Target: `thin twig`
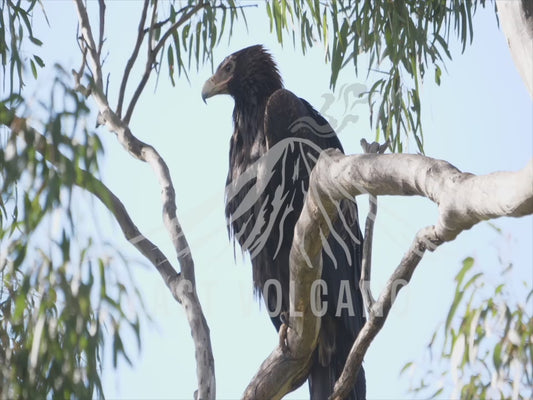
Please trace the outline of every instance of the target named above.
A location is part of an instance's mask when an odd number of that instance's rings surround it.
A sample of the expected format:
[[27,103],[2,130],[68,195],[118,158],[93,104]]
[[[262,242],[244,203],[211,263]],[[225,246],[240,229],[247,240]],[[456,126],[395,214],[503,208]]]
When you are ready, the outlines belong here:
[[[162,27],[166,24],[171,21],[171,17],[166,18],[166,19],[156,23],[153,26],[154,29],[157,29]],[[188,9],[194,7],[191,5],[185,5],[185,6],[178,10],[175,15],[178,15],[184,12]],[[144,29],[144,34],[148,33],[151,28],[152,27],[149,27]]]
[[[363,245],[363,252],[361,274],[359,284],[368,318],[370,316],[370,312],[375,301],[372,295],[370,284],[371,282],[372,255],[372,249],[374,225],[377,215],[377,197],[368,192],[369,198],[369,210],[365,225],[365,233]],[[388,140],[382,145],[376,142],[369,143],[363,138],[360,143],[365,153],[370,154],[383,154],[390,143]]]
[[[223,4],[212,6],[210,7],[213,9],[222,9],[237,10],[247,8],[257,8],[259,4],[249,4],[234,6],[227,6]],[[165,19],[156,23],[154,26],[155,29],[161,28],[169,22],[171,21],[171,17],[169,17]],[[181,10],[176,11],[176,15],[177,15],[183,12],[187,9],[192,7],[192,5],[187,5],[180,9]],[[150,28],[145,28],[144,31],[145,35],[148,32]]]
[[140,48],[145,34],[144,29],[144,25],[146,20],[147,12],[150,0],[145,0],[140,20],[139,22],[137,39],[131,56],[130,57],[127,62],[122,80],[119,92],[118,102],[116,112],[119,118],[121,117],[122,113],[122,109],[124,102],[125,91],[131,70],[137,59]]
[[86,65],[87,51],[88,51],[87,46],[83,45],[79,42],[80,49],[82,52],[82,60],[79,71],[73,69],[72,72],[75,81],[75,85],[74,89],[78,91],[87,97],[91,94],[91,88],[84,87],[81,83],[81,78],[83,77],[83,73]]
[[136,104],[148,80],[157,55],[164,45],[169,36],[174,32],[186,21],[193,15],[201,9],[206,7],[209,4],[201,2],[191,9],[191,11],[182,15],[179,20],[170,26],[168,30],[164,33],[159,41],[149,55],[144,73],[141,80],[134,93],[124,118],[124,122],[128,124]]
[[105,0],[99,0],[99,36],[98,55],[101,59],[101,53],[103,45],[104,40],[105,22],[105,11],[106,9]]
[[90,54],[89,60],[91,61],[92,65],[91,69],[96,87],[101,90],[103,89],[102,73],[100,59],[91,29],[86,7],[84,5],[82,0],[74,0],[79,18],[82,37],[85,42]]
[[[165,19],[156,23],[153,25],[153,29],[159,29],[161,28],[168,23],[169,23],[171,18],[169,17]],[[149,32],[151,28],[150,26],[149,28],[145,28],[144,31],[145,34]]]
[[[147,58],[150,59],[152,52],[152,45],[155,28],[155,26],[157,19],[157,8],[158,4],[157,0],[153,0],[152,9],[152,15],[150,20],[150,24],[148,34],[148,35]],[[151,64],[150,67],[151,69]]]

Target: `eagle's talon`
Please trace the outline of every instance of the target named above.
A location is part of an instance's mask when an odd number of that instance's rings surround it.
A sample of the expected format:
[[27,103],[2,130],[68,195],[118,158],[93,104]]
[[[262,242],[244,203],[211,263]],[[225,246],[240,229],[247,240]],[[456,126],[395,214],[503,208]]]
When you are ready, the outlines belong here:
[[290,327],[286,324],[284,323],[280,326],[279,335],[279,345],[283,353],[288,353],[289,351],[287,336],[288,328]]

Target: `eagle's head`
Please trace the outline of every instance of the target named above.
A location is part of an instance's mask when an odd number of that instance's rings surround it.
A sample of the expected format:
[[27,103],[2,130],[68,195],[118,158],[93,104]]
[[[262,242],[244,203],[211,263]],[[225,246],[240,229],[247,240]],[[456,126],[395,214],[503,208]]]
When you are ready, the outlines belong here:
[[229,94],[237,101],[245,101],[248,99],[262,97],[268,97],[276,90],[282,87],[282,81],[276,65],[272,57],[265,49],[262,45],[254,45],[238,51],[226,57],[218,67],[214,75],[206,81],[202,89],[202,98],[204,101],[208,98],[220,94]]

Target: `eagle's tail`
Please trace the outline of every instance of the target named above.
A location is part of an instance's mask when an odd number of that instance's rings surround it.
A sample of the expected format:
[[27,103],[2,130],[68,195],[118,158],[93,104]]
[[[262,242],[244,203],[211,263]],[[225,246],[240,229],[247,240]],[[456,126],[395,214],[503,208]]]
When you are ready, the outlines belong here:
[[[324,360],[324,356],[321,354],[324,350],[319,347],[325,344],[319,342],[319,346],[315,351],[313,364],[311,368],[308,380],[309,384],[310,400],[327,400],[332,393],[335,383],[340,376],[343,370],[347,356],[353,344],[353,340],[350,340],[350,335],[346,335],[342,328],[334,333],[335,339],[334,348],[331,348],[329,360]],[[346,400],[362,400],[366,399],[366,384],[364,371],[361,365],[358,375],[355,386],[346,398]]]

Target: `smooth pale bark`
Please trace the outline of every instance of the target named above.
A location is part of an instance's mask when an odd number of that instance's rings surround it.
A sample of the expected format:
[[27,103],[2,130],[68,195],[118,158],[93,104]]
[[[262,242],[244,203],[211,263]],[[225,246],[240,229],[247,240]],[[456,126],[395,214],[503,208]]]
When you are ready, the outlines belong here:
[[[177,273],[166,258],[158,260],[162,263],[168,263],[169,268],[161,269],[158,264],[152,261],[152,255],[148,257],[160,273],[175,299],[183,305],[189,324],[195,348],[196,368],[198,388],[194,395],[196,399],[211,400],[216,399],[216,385],[214,363],[209,330],[196,290],[194,264],[190,249],[176,213],[175,191],[167,165],[155,148],[137,139],[127,125],[135,103],[143,89],[152,66],[149,64],[125,117],[120,117],[109,105],[108,100],[104,93],[100,54],[98,50],[102,47],[103,35],[101,35],[98,47],[93,36],[86,8],[82,0],[74,0],[79,19],[81,36],[79,40],[83,55],[82,65],[79,72],[72,71],[76,82],[76,89],[85,94],[90,94],[100,110],[98,121],[106,126],[110,131],[115,133],[120,144],[134,157],[149,164],[152,168],[161,188],[163,221],[175,249],[181,272]],[[84,88],[80,82],[86,64],[90,70],[94,83],[88,88]],[[164,42],[162,37],[157,46],[163,46]],[[145,241],[145,237],[139,237],[140,243]],[[154,49],[151,55],[157,54],[159,50]],[[170,35],[171,31],[163,37],[165,38]],[[192,10],[198,10],[199,5]],[[154,251],[159,251],[156,247]]]
[[383,325],[398,291],[407,284],[426,250],[434,251],[443,242],[454,240],[460,232],[470,228],[478,222],[502,216],[520,217],[533,213],[533,160],[521,170],[514,172],[497,172],[482,176],[462,172],[449,163],[420,155],[402,154],[367,154],[347,156],[336,150],[328,150],[322,154],[311,175],[310,187],[302,213],[296,226],[290,261],[291,281],[295,283],[294,290],[291,294],[291,313],[285,341],[289,348],[277,347],[262,365],[245,392],[244,399],[278,399],[291,390],[295,384],[302,381],[302,373],[307,370],[309,358],[316,346],[316,340],[320,327],[320,319],[312,313],[309,303],[312,282],[321,277],[321,265],[320,256],[322,249],[321,235],[329,235],[328,221],[334,219],[336,211],[335,202],[362,194],[381,195],[416,195],[425,197],[438,204],[439,216],[435,225],[421,229],[407,252],[385,286],[376,303],[371,306],[368,321],[358,336],[350,353],[343,373],[336,384],[332,399],[342,399],[353,385],[364,356],[370,344]]
[[533,2],[530,0],[496,0],[500,23],[508,44],[514,62],[531,96],[533,97]]

